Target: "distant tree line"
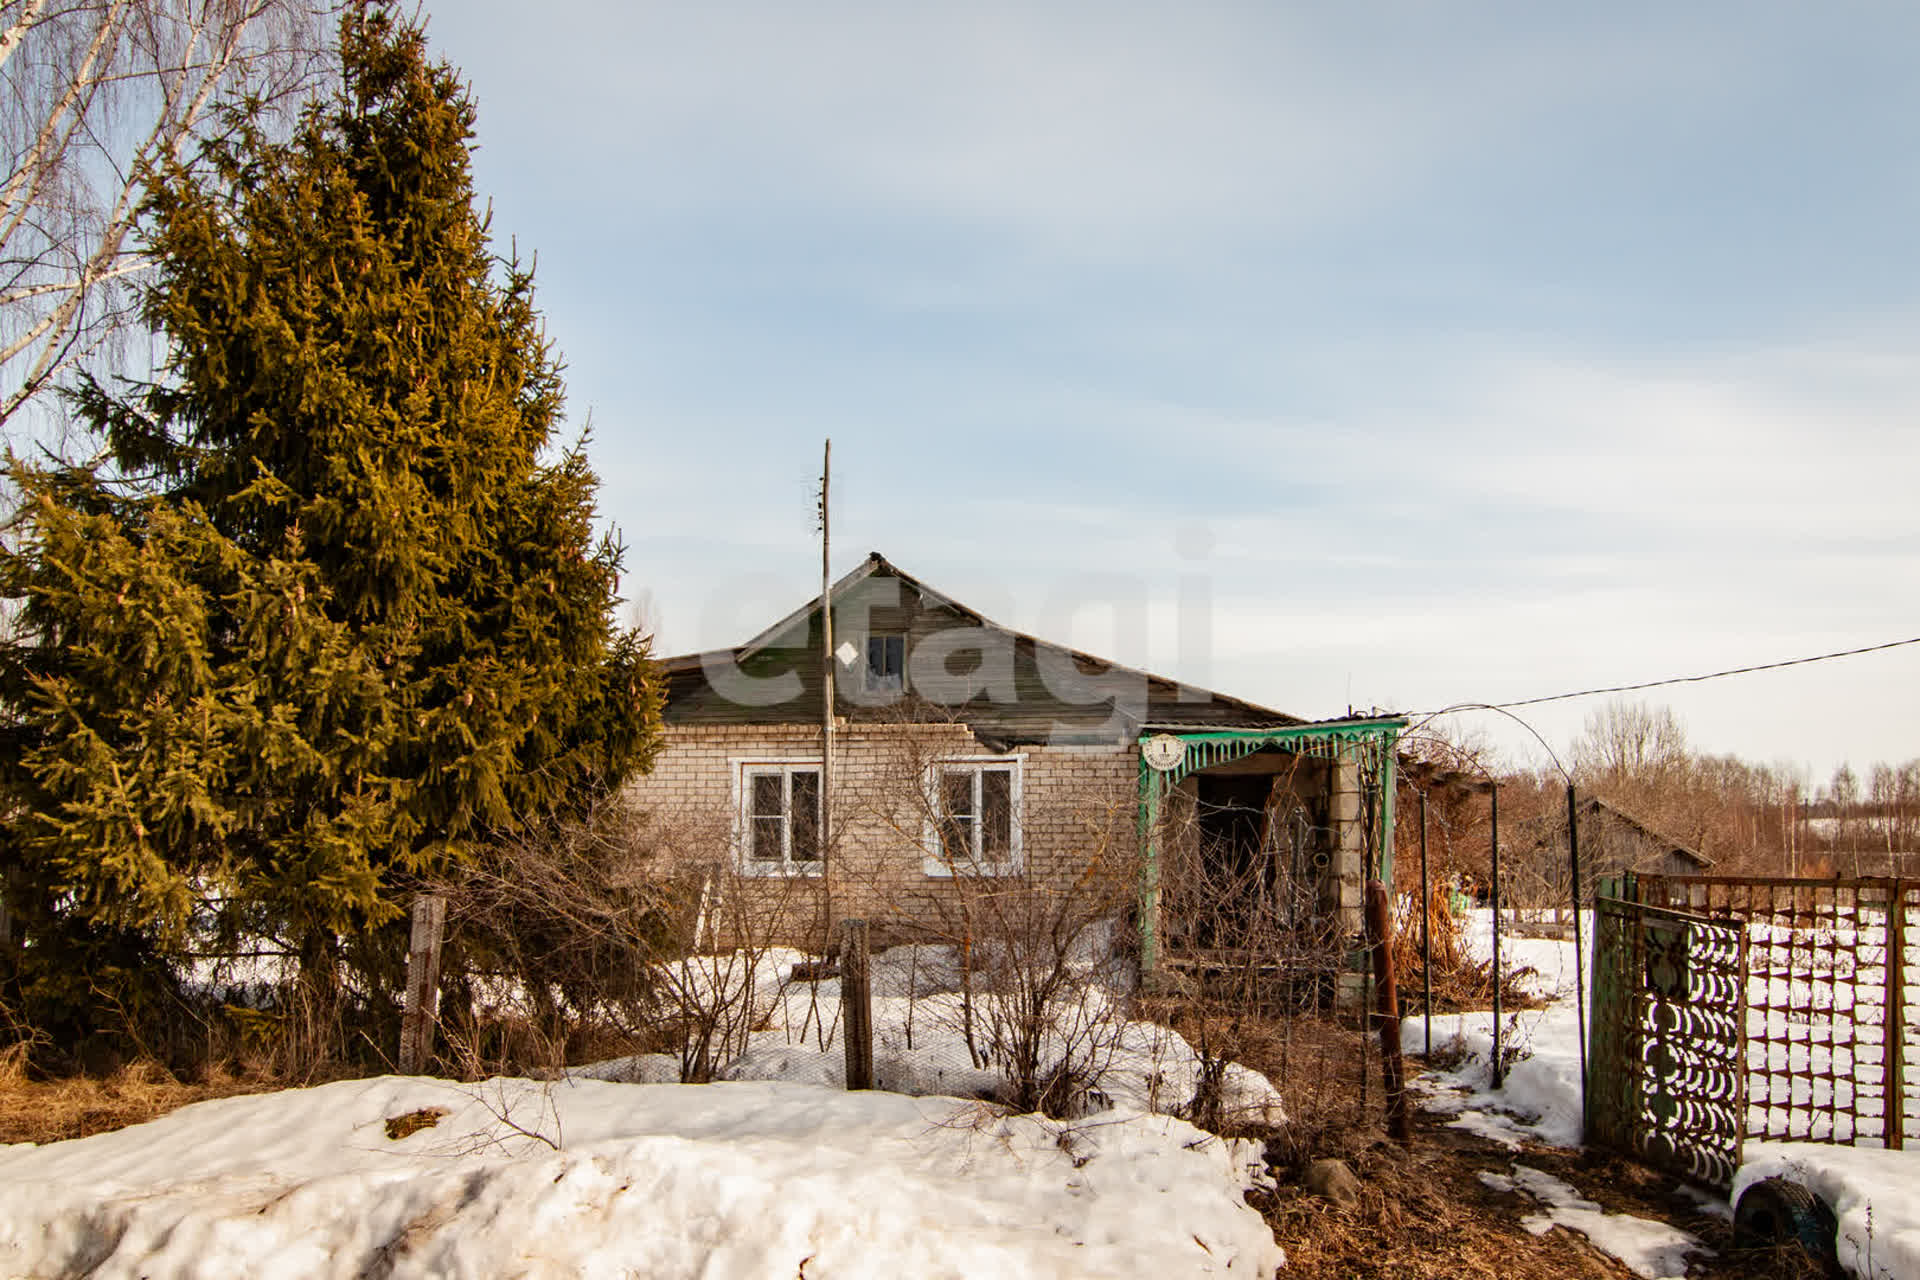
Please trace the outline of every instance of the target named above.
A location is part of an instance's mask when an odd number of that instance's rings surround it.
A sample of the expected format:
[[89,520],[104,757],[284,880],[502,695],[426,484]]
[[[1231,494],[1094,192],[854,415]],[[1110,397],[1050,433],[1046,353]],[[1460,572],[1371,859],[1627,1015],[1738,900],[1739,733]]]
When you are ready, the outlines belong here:
[[[1860,774],[1844,763],[1825,784],[1815,784],[1806,765],[1788,762],[1763,763],[1693,750],[1679,717],[1668,707],[1617,699],[1593,709],[1562,758],[1579,793],[1600,798],[1713,862],[1713,873],[1767,875],[1920,875],[1920,759],[1871,765]],[[1499,757],[1484,734],[1442,725],[1424,727],[1403,745],[1408,755],[1457,782],[1428,790],[1430,848],[1440,873],[1474,876],[1483,883],[1489,871],[1490,806],[1485,792],[1461,784],[1498,782],[1503,851],[1516,849],[1548,825],[1564,826],[1566,777],[1554,765],[1516,765]],[[1403,803],[1397,839],[1403,874],[1418,834]]]

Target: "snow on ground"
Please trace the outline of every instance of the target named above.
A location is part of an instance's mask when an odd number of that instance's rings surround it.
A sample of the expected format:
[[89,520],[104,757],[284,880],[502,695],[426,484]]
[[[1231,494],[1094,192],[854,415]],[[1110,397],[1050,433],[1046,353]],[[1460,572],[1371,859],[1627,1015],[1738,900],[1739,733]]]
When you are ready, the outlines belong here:
[[[1501,1019],[1501,1056],[1508,1064],[1503,1087],[1492,1088],[1494,1018],[1490,1010],[1433,1017],[1433,1044],[1437,1057],[1454,1065],[1424,1073],[1414,1080],[1428,1110],[1455,1115],[1450,1124],[1518,1150],[1523,1140],[1578,1147],[1582,1131],[1575,948],[1572,942],[1502,935],[1502,972],[1532,970],[1519,981],[1522,988],[1549,1000],[1545,1007],[1515,1011]],[[1631,1215],[1608,1213],[1564,1182],[1530,1166],[1515,1164],[1511,1175],[1482,1173],[1482,1180],[1497,1190],[1526,1194],[1548,1206],[1544,1212],[1528,1215],[1521,1224],[1537,1235],[1560,1225],[1585,1235],[1592,1244],[1650,1280],[1684,1277],[1689,1253],[1707,1252],[1697,1238],[1668,1224]],[[1479,910],[1468,919],[1465,940],[1468,953],[1483,960],[1491,955],[1491,913]],[[1413,1054],[1426,1050],[1424,1017],[1403,1019],[1403,1046]]]
[[1835,1211],[1838,1221],[1836,1240],[1839,1261],[1856,1276],[1873,1280],[1909,1280],[1920,1275],[1920,1153],[1804,1143],[1749,1142],[1745,1145],[1745,1162],[1735,1181],[1735,1198],[1748,1186],[1770,1177],[1784,1177],[1804,1186]]
[[[1550,1000],[1544,1008],[1518,1011],[1502,1019],[1503,1056],[1510,1059],[1504,1087],[1492,1088],[1492,1013],[1439,1014],[1433,1018],[1433,1049],[1449,1067],[1424,1073],[1412,1082],[1427,1094],[1423,1106],[1456,1116],[1452,1124],[1516,1148],[1524,1140],[1576,1147],[1582,1136],[1575,948],[1571,942],[1502,936],[1502,967],[1531,966],[1530,987]],[[1833,1208],[1840,1220],[1839,1260],[1862,1280],[1913,1280],[1920,1277],[1920,1151],[1895,1152],[1803,1142],[1746,1142],[1733,1198],[1754,1182],[1776,1174],[1801,1182]],[[1608,1225],[1583,1217],[1592,1211],[1535,1194],[1551,1205],[1555,1221],[1579,1230],[1643,1275],[1682,1273],[1678,1254],[1662,1253],[1658,1233],[1631,1224],[1672,1229],[1638,1219]],[[1473,913],[1465,930],[1469,953],[1483,960],[1491,954],[1491,915],[1485,910]],[[1403,1019],[1403,1044],[1409,1053],[1425,1049],[1424,1018]],[[1636,1261],[1619,1249],[1651,1248]],[[1534,1192],[1535,1188],[1517,1180],[1516,1189]]]
[[[706,1277],[1271,1275],[1285,1257],[1241,1193],[1261,1169],[1257,1148],[1212,1137],[1177,1119],[1122,1110],[1072,1124],[1009,1114],[976,1102],[766,1082],[702,1085],[506,1080],[464,1086],[435,1079],[389,1077],[200,1103],[136,1128],[43,1146],[0,1147],[0,1274],[117,1277],[593,1276]],[[431,1127],[390,1138],[388,1120],[443,1109]]]
[[[133,1129],[42,1147],[0,1147],[0,1274],[120,1277],[454,1275],[713,1277],[1271,1275],[1285,1257],[1243,1192],[1267,1179],[1257,1144],[1220,1140],[1173,1116],[1192,1101],[1199,1068],[1191,1047],[1172,1030],[1124,1020],[1093,974],[1042,1058],[1075,1060],[1089,1087],[1074,1121],[1008,1114],[1006,1070],[991,1054],[988,992],[964,998],[950,948],[908,947],[873,957],[876,1092],[846,1093],[837,981],[789,982],[797,951],[698,958],[667,975],[690,1004],[729,1005],[748,1033],[708,1085],[679,1085],[680,1059],[660,1053],[591,1064],[558,1081],[496,1080],[473,1085],[398,1076],[203,1103]],[[1265,1077],[1235,1066],[1227,1078],[1228,1107],[1244,1118],[1280,1122],[1279,1097]],[[416,1132],[389,1137],[387,1121],[418,1111],[443,1112]]]
[[[1502,936],[1502,972],[1530,969],[1519,985],[1550,1002],[1543,1007],[1509,1012],[1501,1020],[1501,1055],[1508,1065],[1503,1089],[1491,1089],[1494,1017],[1488,1010],[1433,1017],[1433,1050],[1440,1060],[1454,1062],[1452,1068],[1427,1072],[1417,1082],[1428,1091],[1427,1109],[1455,1113],[1453,1125],[1511,1146],[1528,1139],[1560,1146],[1578,1146],[1583,1135],[1574,944],[1555,940]],[[1467,921],[1465,943],[1469,953],[1483,960],[1491,955],[1491,913],[1477,910]],[[1425,1019],[1416,1017],[1403,1020],[1403,1046],[1409,1054],[1426,1052]],[[1418,991],[1409,988],[1407,999],[1418,1001]]]
[[[986,990],[963,996],[954,947],[921,945],[891,948],[873,955],[870,970],[876,1082],[880,1088],[903,1093],[1009,1100],[1004,1065],[994,1060],[989,1027],[994,996]],[[1050,1036],[1041,1056],[1044,1063],[1073,1060],[1094,1090],[1083,1106],[1093,1112],[1109,1105],[1146,1112],[1181,1115],[1195,1099],[1200,1067],[1194,1050],[1177,1032],[1157,1024],[1127,1021],[1096,973],[1090,973],[1061,1017],[1065,1033]],[[840,984],[835,977],[807,983],[786,980],[801,953],[771,949],[750,966],[702,964],[693,979],[709,988],[753,989],[754,1026],[741,1052],[715,1066],[716,1079],[777,1080],[844,1086],[846,1054],[839,1038]],[[1242,1122],[1275,1125],[1285,1120],[1280,1097],[1268,1079],[1235,1063],[1224,1068],[1222,1114]],[[653,1054],[648,1058],[590,1064],[573,1072],[590,1078],[643,1081],[678,1080],[678,1060]]]

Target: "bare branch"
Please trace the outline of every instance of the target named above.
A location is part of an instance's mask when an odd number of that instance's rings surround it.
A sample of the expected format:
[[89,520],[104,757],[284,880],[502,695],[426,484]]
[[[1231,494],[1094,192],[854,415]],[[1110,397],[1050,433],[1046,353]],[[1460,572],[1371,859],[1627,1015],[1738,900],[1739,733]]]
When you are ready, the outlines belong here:
[[0,422],[5,422],[75,366],[117,349],[114,340],[136,316],[126,285],[144,265],[132,238],[147,175],[165,161],[184,161],[219,98],[251,87],[267,100],[294,100],[313,84],[319,33],[314,11],[299,0],[86,0],[63,6],[29,0],[8,7],[0,35],[0,65],[7,66],[10,94],[0,102],[0,147],[11,167],[0,179],[0,261],[7,265],[6,289],[0,295]]
[[6,62],[18,48],[28,33],[40,21],[46,7],[47,0],[27,0],[14,20],[0,36],[0,67],[4,66]]

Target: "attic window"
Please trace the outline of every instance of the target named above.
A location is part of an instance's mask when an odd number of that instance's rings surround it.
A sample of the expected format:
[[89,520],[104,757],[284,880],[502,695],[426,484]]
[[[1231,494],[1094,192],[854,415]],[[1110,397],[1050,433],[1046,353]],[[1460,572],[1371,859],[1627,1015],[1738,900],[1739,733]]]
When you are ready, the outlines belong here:
[[905,635],[900,633],[878,633],[867,636],[864,690],[870,693],[902,693],[905,687]]

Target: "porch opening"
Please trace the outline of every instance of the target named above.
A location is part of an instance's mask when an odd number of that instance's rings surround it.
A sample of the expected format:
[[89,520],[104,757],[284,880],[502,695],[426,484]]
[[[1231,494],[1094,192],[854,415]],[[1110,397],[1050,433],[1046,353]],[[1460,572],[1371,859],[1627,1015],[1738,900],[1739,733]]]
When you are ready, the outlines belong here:
[[1139,916],[1143,980],[1154,983],[1162,967],[1203,977],[1213,970],[1255,968],[1301,979],[1343,1001],[1359,976],[1355,968],[1366,879],[1391,876],[1391,801],[1393,745],[1404,722],[1396,717],[1273,728],[1144,735],[1141,774],[1142,889]]

